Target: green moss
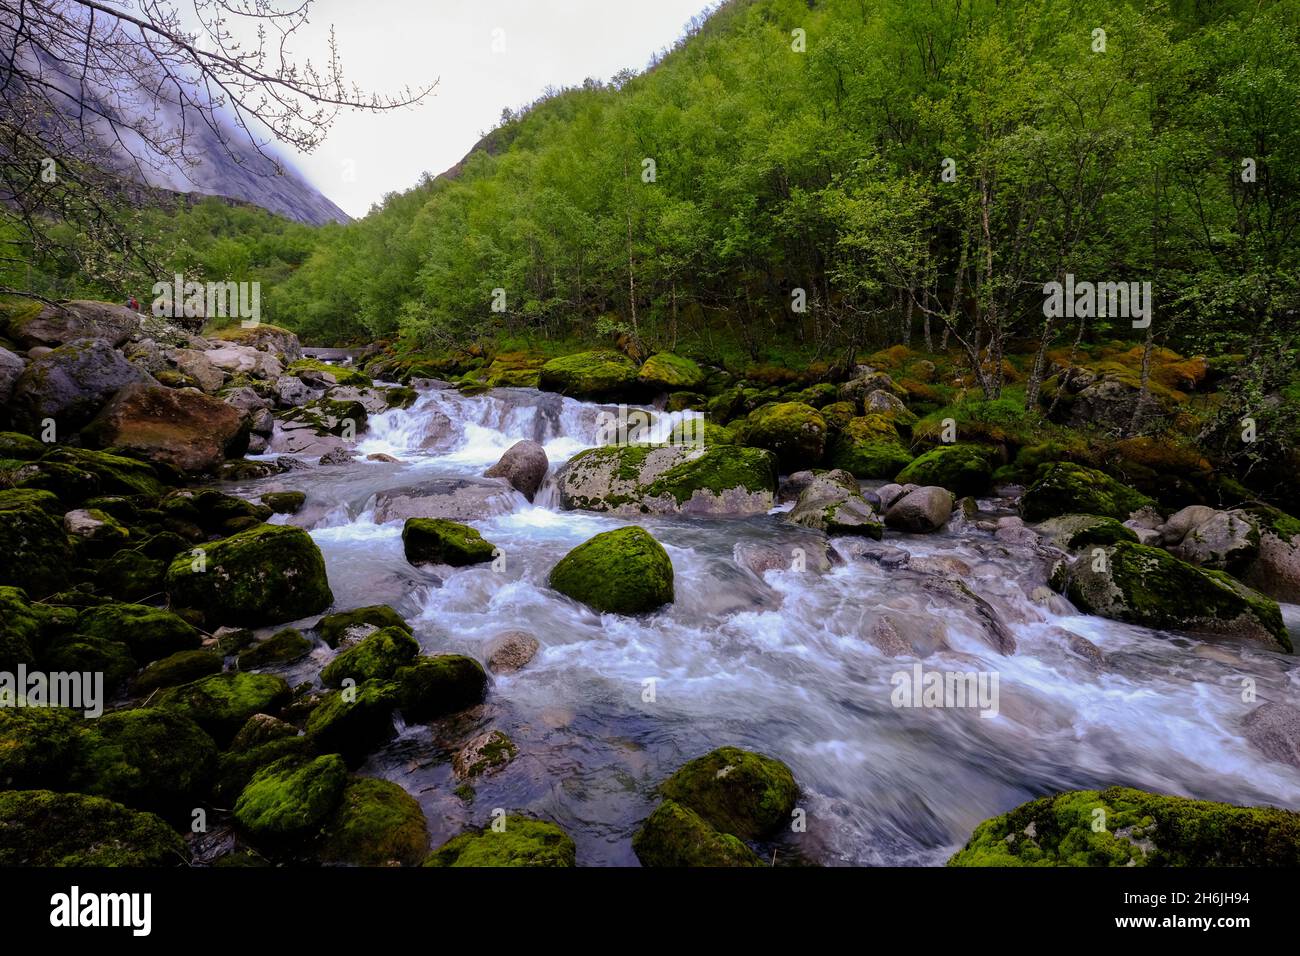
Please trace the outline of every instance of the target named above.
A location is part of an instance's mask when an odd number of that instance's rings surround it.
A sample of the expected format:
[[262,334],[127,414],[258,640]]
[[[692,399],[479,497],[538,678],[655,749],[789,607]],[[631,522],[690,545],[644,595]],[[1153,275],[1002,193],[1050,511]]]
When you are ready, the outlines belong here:
[[127,683],[138,669],[138,664],[125,644],[109,639],[78,634],[68,634],[52,638],[48,647],[39,657],[39,664],[48,672],[82,673],[86,672],[104,674],[104,688],[106,693],[113,694]]
[[421,862],[428,851],[428,834],[426,820],[418,802],[396,783],[373,778],[351,778],[344,789],[340,805],[326,825],[321,838],[318,855],[322,861],[365,866],[402,865],[412,866]]
[[195,628],[171,612],[143,605],[114,603],[88,609],[78,618],[77,629],[83,635],[124,643],[138,663],[161,659],[179,651],[197,649],[201,643],[201,636]]
[[1285,542],[1290,542],[1300,535],[1300,520],[1276,508],[1261,504],[1252,504],[1247,510],[1258,520],[1260,529],[1269,531]]
[[361,628],[378,629],[395,627],[410,633],[412,629],[395,610],[385,605],[374,605],[355,609],[330,615],[322,619],[318,625],[320,638],[331,647],[337,647],[348,635],[348,631]]
[[62,708],[40,707],[16,707],[12,703],[0,707],[0,789],[22,789],[37,788],[62,789],[70,782],[84,746],[86,722],[80,714]]
[[1040,467],[1037,479],[1026,491],[1020,502],[1021,515],[1028,521],[1039,521],[1062,514],[1093,514],[1125,521],[1133,511],[1156,504],[1153,500],[1101,472],[1068,462],[1056,462]]
[[461,567],[492,560],[495,547],[474,528],[448,519],[428,518],[408,518],[403,528],[402,537],[406,557],[411,564],[428,563],[446,564],[455,567]]
[[309,358],[303,358],[290,363],[286,368],[286,373],[296,375],[303,372],[322,372],[331,375],[339,385],[350,386],[370,387],[373,383],[369,376],[355,369],[344,366],[333,365],[321,360]]
[[222,671],[222,656],[213,650],[200,649],[178,652],[149,665],[133,682],[132,689],[135,694],[146,695],[160,688],[176,686],[197,680]]
[[16,587],[38,597],[60,591],[67,586],[74,563],[74,556],[60,522],[38,506],[29,505],[0,510],[0,586]]
[[464,833],[447,842],[429,857],[423,865],[433,867],[573,867],[576,862],[576,848],[572,840],[556,825],[518,815],[510,815],[504,819],[504,829],[498,832],[490,828]]
[[408,721],[423,722],[458,712],[483,702],[488,678],[482,666],[471,658],[460,655],[439,655],[431,657],[421,657],[412,664],[398,670],[396,677],[402,714]]
[[288,684],[279,676],[241,672],[216,674],[178,687],[166,689],[153,698],[153,706],[174,708],[190,717],[220,744],[228,742],[254,713],[272,713],[288,703],[292,695]]
[[152,708],[118,711],[104,716],[94,722],[87,736],[81,790],[92,795],[103,796],[132,807],[166,814],[189,810],[204,798],[216,770],[217,750],[212,738],[193,722],[178,712]]
[[827,466],[848,471],[858,478],[890,478],[912,460],[912,455],[902,443],[899,433],[888,417],[877,414],[853,417],[843,424],[827,455]]
[[323,611],[333,600],[321,551],[304,530],[288,526],[263,525],[217,542],[196,547],[203,557],[187,552],[179,556],[168,569],[166,584],[174,604],[203,612],[209,621],[241,626],[256,626],[301,618]]
[[41,790],[0,792],[0,866],[111,867],[177,866],[188,860],[183,839],[154,814],[130,810],[106,799],[78,794],[62,794]]
[[703,454],[677,464],[654,480],[645,491],[648,496],[670,495],[680,505],[690,500],[698,490],[717,495],[738,489],[751,493],[775,493],[777,486],[776,457],[764,449],[722,445],[714,447],[707,447]]
[[277,514],[295,514],[301,510],[306,498],[305,492],[297,491],[284,491],[282,492],[267,492],[260,497],[261,502]]
[[963,443],[978,443],[1002,445],[1012,449],[1041,442],[1054,431],[1036,411],[1025,410],[1022,398],[1004,397],[995,400],[970,399],[949,405],[924,417],[915,427],[913,433],[917,440],[937,443],[943,441],[947,420],[955,422],[956,438]]
[[368,753],[392,738],[395,732],[391,715],[398,703],[398,686],[394,683],[372,680],[344,690],[330,692],[310,714],[306,729],[313,746],[320,752],[336,752],[342,754],[352,766],[359,765]]
[[687,763],[659,787],[664,796],[692,810],[717,830],[748,839],[758,839],[789,822],[799,791],[791,771],[782,763],[770,757],[733,747],[723,747]]
[[272,841],[291,841],[314,835],[340,804],[347,779],[346,767],[341,757],[331,754],[312,759],[299,756],[285,757],[259,770],[244,789],[234,807],[234,817],[240,828],[251,836]]
[[22,461],[30,461],[35,460],[43,456],[49,448],[49,446],[29,436],[14,432],[6,432],[0,431],[0,459],[14,459]]
[[658,608],[674,599],[674,574],[671,561],[662,546],[644,529],[633,526],[599,534],[569,552],[550,572],[549,583],[554,589],[599,611],[626,614],[644,613]]
[[1253,808],[1153,794],[1129,788],[1113,787],[1103,790],[1073,791],[1032,801],[979,825],[963,849],[949,861],[949,866],[1247,866],[1300,866],[1300,814],[1271,808]]
[[657,353],[646,360],[637,377],[642,384],[659,391],[694,390],[703,384],[706,377],[704,371],[692,360],[669,353]]
[[754,410],[748,417],[742,438],[746,444],[769,449],[777,455],[782,468],[788,471],[811,467],[819,463],[824,453],[828,430],[827,422],[815,408],[801,402],[784,402],[765,405]]
[[959,496],[978,495],[988,492],[992,475],[991,457],[994,451],[986,446],[955,444],[939,446],[920,456],[897,474],[895,481],[900,484],[910,483],[925,486],[941,486]]
[[0,670],[15,671],[19,663],[29,665],[34,663],[48,616],[43,610],[38,610],[31,605],[25,591],[14,587],[0,586]]
[[508,735],[498,730],[493,730],[482,738],[476,738],[457,754],[453,762],[458,776],[469,779],[499,769],[509,763],[518,753],[518,749]]
[[286,736],[263,742],[245,750],[230,751],[220,756],[212,795],[220,807],[231,807],[257,771],[288,756],[304,756],[310,753],[310,741],[305,736]]
[[624,395],[637,383],[638,369],[633,361],[620,353],[609,351],[591,351],[568,355],[548,361],[540,369],[538,384],[542,390],[556,392],[578,398],[616,398]]
[[239,669],[245,670],[291,662],[306,656],[311,650],[311,641],[294,628],[286,628],[266,639],[240,652],[238,659]]
[[41,460],[42,464],[51,463],[65,464],[95,475],[99,481],[99,494],[132,496],[159,497],[168,490],[151,465],[137,460],[104,452],[61,445],[49,451]]
[[1134,531],[1115,519],[1091,515],[1065,515],[1047,520],[1039,527],[1039,531],[1057,539],[1057,543],[1067,550],[1075,550],[1090,545],[1111,545],[1122,541],[1137,542],[1138,538]]
[[321,674],[321,680],[326,686],[337,687],[345,680],[350,679],[358,683],[373,679],[386,680],[394,676],[398,669],[411,662],[419,653],[419,644],[411,634],[401,628],[384,628],[366,637],[359,643],[343,652],[324,668]]
[[720,833],[693,811],[671,800],[665,800],[651,815],[633,838],[632,847],[642,865],[648,867],[756,867],[764,864],[745,843],[731,834]]

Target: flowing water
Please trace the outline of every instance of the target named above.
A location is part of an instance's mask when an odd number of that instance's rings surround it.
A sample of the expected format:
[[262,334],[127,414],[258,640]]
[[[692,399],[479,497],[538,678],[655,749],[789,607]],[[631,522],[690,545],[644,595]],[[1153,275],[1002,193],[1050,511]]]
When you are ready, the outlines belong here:
[[[357,451],[393,455],[401,464],[364,461],[306,469],[226,488],[250,497],[274,490],[305,490],[308,505],[289,521],[307,528],[324,553],[337,609],[387,602],[409,620],[425,652],[483,656],[483,644],[504,629],[526,629],[542,643],[537,657],[519,673],[495,677],[486,705],[439,724],[406,727],[361,770],[399,782],[422,802],[435,846],[501,807],[553,819],[574,837],[580,865],[635,865],[629,839],[657,802],[653,787],[686,760],[728,743],[767,753],[789,764],[802,788],[807,830],[770,847],[778,860],[826,864],[940,864],[963,844],[977,823],[1045,792],[1115,784],[1238,803],[1300,807],[1300,771],[1259,755],[1242,736],[1243,680],[1253,680],[1259,701],[1295,698],[1300,671],[1292,658],[1240,643],[1187,638],[1078,614],[1060,598],[1043,599],[1049,561],[1031,546],[1004,544],[969,521],[932,535],[887,534],[884,545],[908,552],[911,568],[862,556],[860,540],[833,539],[844,558],[825,571],[778,568],[757,575],[736,559],[747,549],[814,552],[818,537],[771,514],[743,519],[651,518],[640,521],[666,548],[676,569],[676,603],[647,617],[602,616],[548,589],[546,574],[567,551],[599,532],[633,523],[624,518],[560,510],[550,477],[531,505],[519,494],[502,495],[494,513],[472,523],[505,554],[505,568],[415,569],[403,557],[400,521],[375,523],[374,494],[436,478],[480,476],[516,440],[542,442],[554,468],[596,440],[600,406],[525,389],[500,389],[474,398],[449,391],[425,391],[414,406],[373,417]],[[997,715],[984,717],[973,707],[895,707],[893,675],[912,672],[916,657],[888,658],[866,638],[885,615],[924,656],[924,669],[997,674]],[[520,750],[507,768],[477,780],[472,801],[456,795],[449,754],[488,727],[507,731]],[[284,673],[293,682],[311,678],[332,653],[323,647]],[[1015,639],[1015,654],[1000,654],[989,639],[989,608]],[[940,564],[988,603],[983,608],[942,586]],[[1101,662],[1071,652],[1064,630],[1086,638],[1101,651]],[[981,501],[986,517],[1008,512],[1009,501]],[[660,415],[655,428],[665,436],[682,416]],[[1300,606],[1282,607],[1292,631],[1300,624]]]

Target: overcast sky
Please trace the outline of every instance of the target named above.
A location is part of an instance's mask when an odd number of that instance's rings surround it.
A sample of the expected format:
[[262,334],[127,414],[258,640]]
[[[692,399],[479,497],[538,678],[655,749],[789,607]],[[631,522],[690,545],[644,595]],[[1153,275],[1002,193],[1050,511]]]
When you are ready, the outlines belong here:
[[[293,161],[315,186],[352,216],[361,216],[386,193],[411,188],[425,170],[437,175],[456,163],[499,118],[503,107],[517,108],[536,99],[547,86],[576,85],[590,75],[606,80],[625,67],[643,71],[653,53],[679,38],[687,21],[708,5],[707,0],[315,0],[310,27],[294,44],[295,55],[320,60],[331,22],[335,27],[346,77],[368,91],[394,90],[439,81],[435,93],[416,108],[377,114],[342,113],[316,153]],[[504,42],[504,51],[494,52],[494,38]]]

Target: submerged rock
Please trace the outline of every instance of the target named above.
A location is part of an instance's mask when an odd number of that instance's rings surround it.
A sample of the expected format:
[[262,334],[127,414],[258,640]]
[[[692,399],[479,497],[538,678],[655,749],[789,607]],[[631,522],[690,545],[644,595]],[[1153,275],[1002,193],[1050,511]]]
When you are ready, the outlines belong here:
[[789,823],[799,794],[799,789],[791,772],[782,762],[763,755],[733,747],[722,747],[684,765],[659,787],[663,796],[693,811],[715,829],[746,839],[760,839]]
[[534,658],[540,646],[537,638],[527,632],[518,630],[509,630],[501,633],[492,638],[483,649],[488,668],[495,673],[512,673],[522,668]]
[[1272,808],[1254,808],[1154,794],[1122,786],[1101,790],[1072,791],[1032,801],[979,825],[963,849],[949,859],[949,866],[1164,866],[1168,867],[1239,866],[1300,866],[1300,814]]
[[646,820],[633,838],[632,847],[642,865],[648,867],[763,867],[763,862],[742,840],[731,834],[719,832],[691,810],[671,800],[665,800]]
[[459,779],[471,779],[478,776],[495,772],[506,766],[518,754],[518,749],[508,735],[498,730],[491,730],[478,735],[469,741],[454,754],[452,759],[453,769]]
[[556,590],[598,611],[625,614],[646,613],[674,600],[674,570],[667,552],[650,534],[640,527],[632,526],[598,534],[569,552],[550,572],[549,583]]
[[433,563],[461,567],[491,561],[496,553],[496,547],[482,538],[481,533],[472,527],[448,519],[426,518],[409,518],[404,524],[402,535],[405,556],[411,564]]
[[417,486],[381,491],[376,495],[375,520],[380,523],[411,518],[443,518],[458,521],[477,520],[512,511],[518,499],[514,490],[502,479],[444,478],[428,480]]
[[484,473],[484,477],[504,479],[531,502],[546,475],[549,468],[549,461],[543,447],[538,442],[525,440],[515,443],[504,453],[499,461]]

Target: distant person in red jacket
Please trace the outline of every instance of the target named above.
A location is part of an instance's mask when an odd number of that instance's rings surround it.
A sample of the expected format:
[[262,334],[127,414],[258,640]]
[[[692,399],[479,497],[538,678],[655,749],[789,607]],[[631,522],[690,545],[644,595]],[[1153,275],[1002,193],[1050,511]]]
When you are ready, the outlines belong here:
[[139,312],[139,303],[137,299],[134,295],[131,295],[127,301],[126,306],[133,311]]

